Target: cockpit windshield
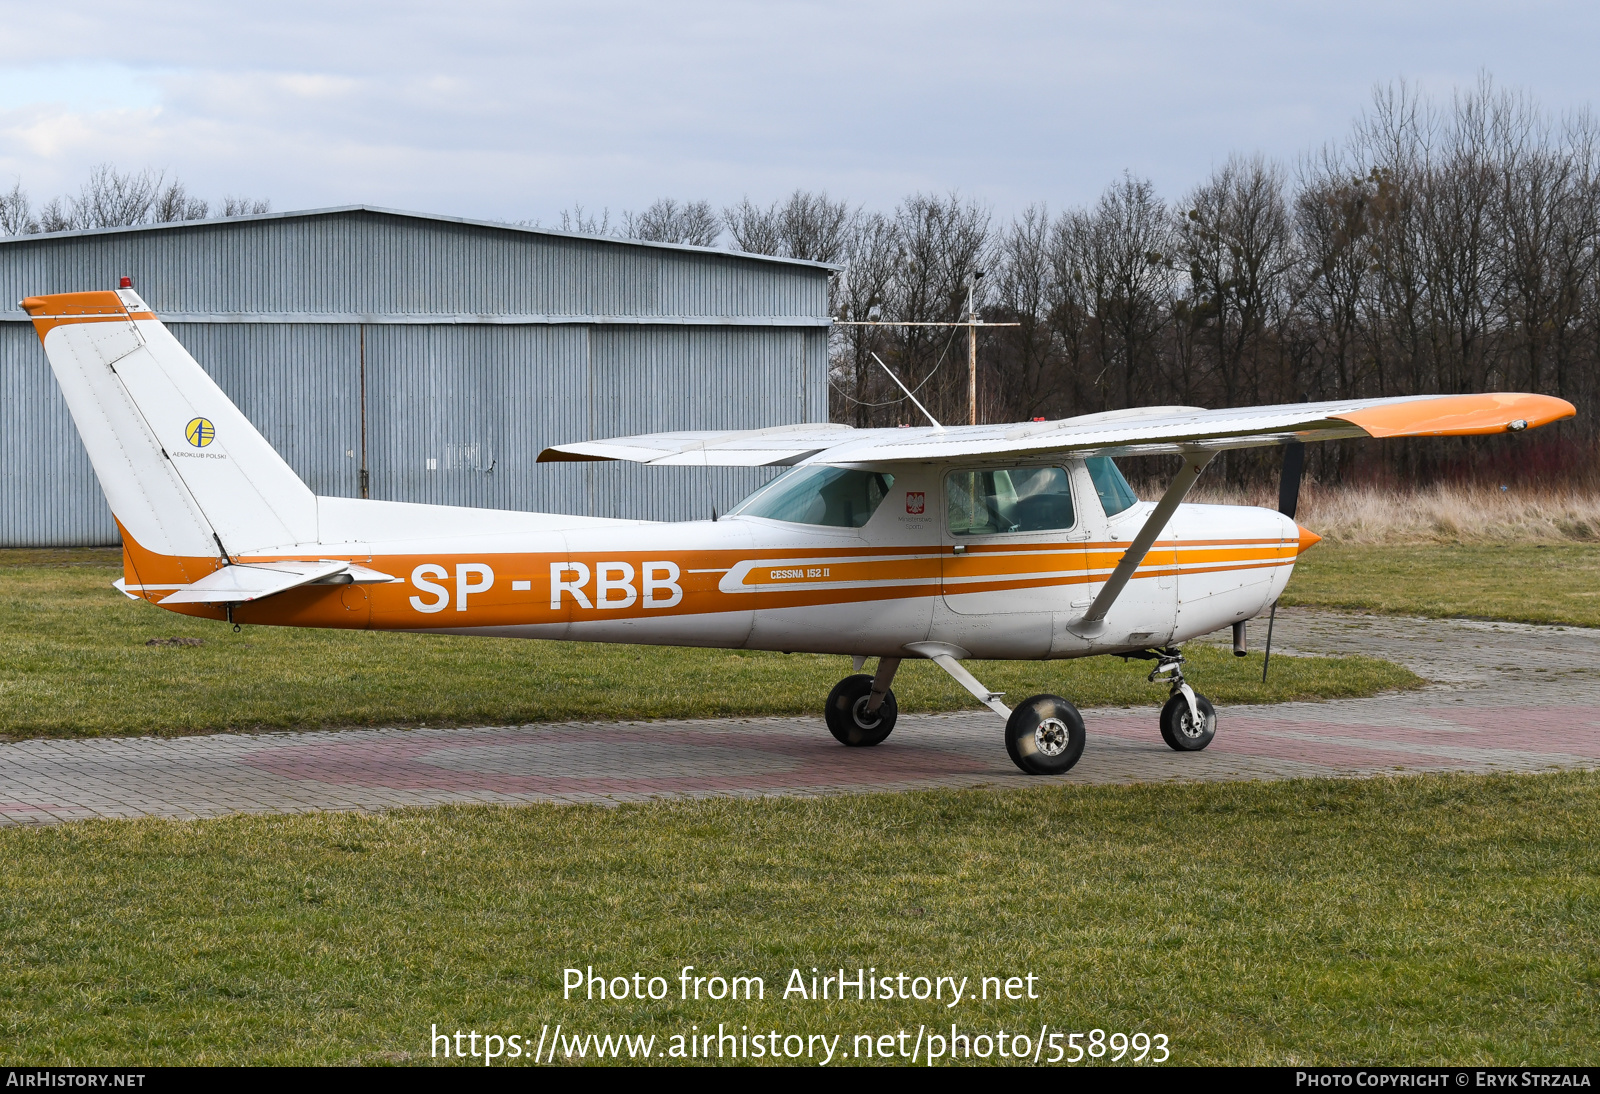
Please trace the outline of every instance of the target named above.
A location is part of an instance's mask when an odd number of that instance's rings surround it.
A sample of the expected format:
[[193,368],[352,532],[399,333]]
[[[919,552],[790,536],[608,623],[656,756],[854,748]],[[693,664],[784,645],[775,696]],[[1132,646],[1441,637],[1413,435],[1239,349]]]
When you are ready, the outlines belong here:
[[850,528],[859,528],[865,525],[892,487],[894,476],[888,473],[827,466],[805,466],[788,472],[752,495],[731,511],[730,515],[750,516],[801,524]]

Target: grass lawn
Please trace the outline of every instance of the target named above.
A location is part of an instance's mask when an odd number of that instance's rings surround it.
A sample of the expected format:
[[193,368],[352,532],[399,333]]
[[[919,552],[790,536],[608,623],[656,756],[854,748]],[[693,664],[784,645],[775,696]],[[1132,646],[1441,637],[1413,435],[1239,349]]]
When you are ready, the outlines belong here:
[[[224,623],[180,616],[125,599],[108,585],[119,573],[120,554],[110,551],[0,551],[0,735],[15,738],[189,733],[231,729],[382,725],[500,724],[579,719],[663,718],[820,712],[827,693],[851,669],[845,657],[250,627],[237,635]],[[1192,648],[1191,681],[1219,705],[1358,696],[1421,684],[1404,668],[1372,658],[1276,658],[1269,685],[1260,684],[1260,654],[1237,660],[1227,651],[1197,646]],[[1017,698],[1042,692],[1063,694],[1082,706],[1160,705],[1167,690],[1146,682],[1144,663],[1098,658],[1069,662],[975,662],[973,670],[987,685]],[[906,662],[894,687],[902,711],[975,708],[972,698],[931,663]],[[198,637],[199,647],[147,646],[151,638]]]
[[1600,544],[1429,546],[1348,546],[1319,544],[1298,563],[1282,604],[1360,610],[1431,617],[1471,617],[1537,623],[1600,627]]
[[[723,800],[603,807],[449,808],[365,816],[240,817],[202,822],[96,822],[0,831],[0,1062],[77,1064],[426,1061],[431,1027],[527,1035],[560,1021],[568,1033],[688,1033],[690,1025],[846,1035],[941,1027],[1136,1031],[1169,1036],[1173,1063],[1578,1063],[1594,1061],[1600,1027],[1600,775],[1574,774],[956,791],[802,800]],[[1038,1000],[964,1003],[782,1000],[789,971],[845,967],[934,976],[1037,976]],[[591,965],[609,975],[663,975],[674,995],[659,1003],[562,1001],[561,969]],[[678,1001],[677,970],[687,963],[704,975],[762,975],[764,1003]]]

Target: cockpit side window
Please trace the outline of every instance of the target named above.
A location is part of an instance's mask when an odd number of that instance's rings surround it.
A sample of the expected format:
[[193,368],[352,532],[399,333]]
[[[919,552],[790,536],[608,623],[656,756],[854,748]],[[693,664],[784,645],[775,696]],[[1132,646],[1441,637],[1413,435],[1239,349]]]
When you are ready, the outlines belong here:
[[1138,503],[1138,499],[1117,466],[1109,456],[1088,457],[1086,464],[1105,513],[1108,517],[1122,512]]
[[1066,530],[1076,524],[1068,478],[1064,469],[1057,467],[955,471],[947,477],[948,520],[951,535],[961,536]]
[[730,514],[757,517],[794,523],[832,527],[859,528],[865,525],[892,488],[894,476],[888,473],[827,466],[808,466],[795,469],[775,480],[737,506]]

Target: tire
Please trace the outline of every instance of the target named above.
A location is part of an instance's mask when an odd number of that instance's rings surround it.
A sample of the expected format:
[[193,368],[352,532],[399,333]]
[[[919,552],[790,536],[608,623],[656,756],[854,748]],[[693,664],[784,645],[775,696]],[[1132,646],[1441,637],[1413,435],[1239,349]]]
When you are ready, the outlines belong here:
[[897,720],[897,708],[893,690],[888,691],[878,710],[871,717],[866,714],[865,707],[871,693],[873,676],[860,674],[845,678],[832,689],[825,708],[825,721],[834,738],[846,746],[863,747],[878,745],[890,735]]
[[1006,727],[1006,748],[1013,762],[1024,772],[1033,775],[1058,775],[1069,771],[1080,759],[1086,745],[1086,732],[1081,715],[1073,704],[1059,696],[1043,694],[1026,699],[1014,709]]
[[1173,749],[1179,751],[1197,751],[1205,749],[1216,735],[1216,714],[1212,704],[1204,695],[1195,694],[1196,706],[1204,723],[1200,731],[1196,732],[1188,705],[1183,695],[1179,693],[1172,696],[1163,707],[1160,716],[1160,728],[1163,739]]

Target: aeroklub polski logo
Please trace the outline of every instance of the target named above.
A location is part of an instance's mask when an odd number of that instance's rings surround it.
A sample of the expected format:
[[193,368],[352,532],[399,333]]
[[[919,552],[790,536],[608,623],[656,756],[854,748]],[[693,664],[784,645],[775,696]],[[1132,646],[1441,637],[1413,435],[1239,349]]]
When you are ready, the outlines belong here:
[[196,417],[188,422],[185,429],[185,437],[192,446],[198,448],[204,448],[210,445],[215,438],[215,429],[213,424],[209,419],[202,417]]

